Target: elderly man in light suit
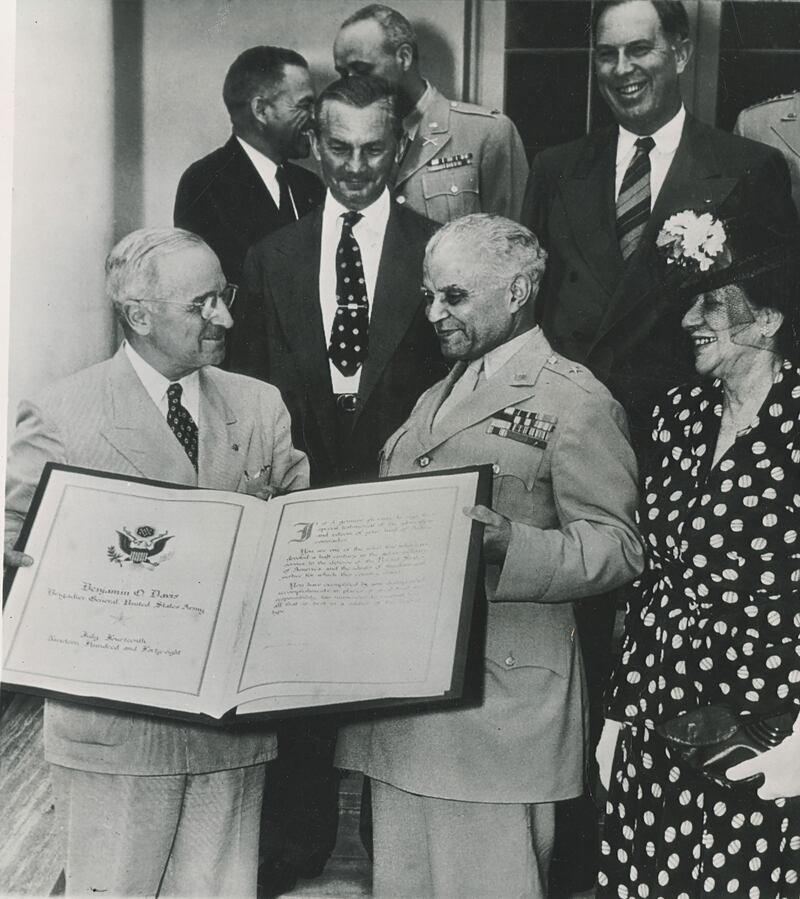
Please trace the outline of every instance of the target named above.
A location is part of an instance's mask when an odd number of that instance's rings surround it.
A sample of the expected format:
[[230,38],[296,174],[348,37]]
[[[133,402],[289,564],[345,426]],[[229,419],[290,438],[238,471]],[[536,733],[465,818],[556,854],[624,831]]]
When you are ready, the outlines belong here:
[[[113,357],[50,386],[33,402],[22,402],[8,465],[5,564],[14,566],[36,564],[30,557],[12,549],[44,465],[50,461],[198,487],[245,491],[250,483],[264,484],[260,496],[308,485],[306,457],[291,445],[289,416],[277,390],[268,384],[214,368],[223,359],[232,298],[216,256],[198,236],[178,229],[144,229],[126,236],[111,252],[106,263],[107,289],[125,333],[125,342]],[[45,757],[51,762],[57,809],[66,834],[66,894],[236,896],[255,896],[260,808],[267,760],[275,756],[275,736],[263,728],[235,731],[140,714],[47,700],[44,727]]]
[[579,795],[583,788],[585,688],[572,602],[632,580],[642,566],[642,550],[632,522],[637,499],[636,465],[622,408],[587,370],[554,353],[534,319],[534,303],[546,256],[529,230],[501,217],[476,213],[446,225],[428,243],[423,271],[428,314],[446,358],[457,362],[449,376],[424,393],[406,423],[388,440],[382,453],[383,476],[490,463],[494,470],[493,509],[479,506],[464,511],[484,524],[485,588],[488,603],[482,701],[478,706],[389,717],[347,727],[340,734],[336,763],[365,773],[372,779],[375,838],[374,890],[378,897],[544,897],[554,824],[554,801]]

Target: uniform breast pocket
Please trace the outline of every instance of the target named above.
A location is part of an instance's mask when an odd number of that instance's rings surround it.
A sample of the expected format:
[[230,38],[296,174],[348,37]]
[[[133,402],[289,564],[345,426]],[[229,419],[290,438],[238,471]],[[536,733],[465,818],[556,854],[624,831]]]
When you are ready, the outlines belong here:
[[507,438],[496,438],[511,445],[499,445],[493,469],[493,503],[496,511],[514,521],[522,523],[534,523],[535,497],[536,489],[546,477],[546,466],[544,466],[545,450],[533,445],[515,442]]
[[472,164],[438,171],[424,173],[422,183],[427,215],[438,221],[447,221],[467,214],[481,211],[479,181],[477,168]]

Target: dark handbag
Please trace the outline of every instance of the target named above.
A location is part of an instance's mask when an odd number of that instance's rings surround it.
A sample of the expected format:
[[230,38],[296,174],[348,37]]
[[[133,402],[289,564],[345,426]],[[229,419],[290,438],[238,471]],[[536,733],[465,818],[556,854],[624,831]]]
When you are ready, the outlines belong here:
[[717,784],[729,788],[741,785],[760,786],[764,776],[759,774],[739,781],[730,781],[724,776],[727,769],[747,759],[752,758],[777,745],[792,733],[795,712],[759,718],[738,718],[732,710],[722,705],[710,705],[694,709],[686,714],[656,725],[655,730],[688,767]]

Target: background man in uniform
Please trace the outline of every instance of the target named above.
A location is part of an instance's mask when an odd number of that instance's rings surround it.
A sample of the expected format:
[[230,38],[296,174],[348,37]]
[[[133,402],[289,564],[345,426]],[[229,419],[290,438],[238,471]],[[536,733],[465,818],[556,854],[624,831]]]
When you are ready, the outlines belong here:
[[763,101],[745,109],[739,114],[734,129],[734,133],[775,147],[785,158],[791,174],[793,200],[800,213],[800,90]]
[[407,19],[387,6],[372,4],[355,12],[343,24],[334,43],[335,68],[343,77],[351,74],[380,76],[397,86],[401,95],[404,132],[395,184],[396,199],[435,221],[446,222],[465,214],[483,211],[519,218],[528,167],[522,142],[513,123],[500,112],[471,104],[448,100],[420,75],[416,34]]
[[[144,229],[128,235],[113,248],[106,262],[106,284],[126,338],[114,357],[52,385],[33,402],[22,402],[8,464],[6,500],[6,565],[35,564],[35,560],[12,550],[45,463],[50,461],[200,487],[244,491],[248,475],[270,468],[273,487],[288,490],[308,485],[307,459],[291,445],[289,416],[275,387],[215,368],[224,356],[226,330],[233,324],[227,304],[233,299],[215,255],[198,236],[176,229]],[[68,895],[255,896],[259,822],[266,761],[275,756],[275,738],[271,731],[256,727],[238,731],[48,699],[45,707],[44,740],[56,794],[56,810],[66,835],[66,891]]]
[[[797,225],[785,162],[777,151],[700,123],[685,111],[678,81],[690,58],[689,22],[683,5],[675,0],[612,0],[595,5],[593,26],[595,67],[599,90],[614,116],[615,124],[565,145],[544,150],[534,159],[521,220],[535,232],[550,255],[542,290],[539,319],[557,351],[587,366],[608,386],[628,412],[634,447],[646,445],[650,409],[657,394],[694,374],[691,348],[680,327],[680,316],[658,301],[659,269],[654,240],[665,218],[687,207],[732,216],[745,213],[768,218],[778,230]],[[576,610],[592,696],[593,743],[599,737],[603,692],[610,668],[614,604],[601,597],[596,604],[585,603]],[[593,846],[597,817],[590,802],[586,803],[585,839]],[[565,868],[569,874],[590,862],[593,854],[581,851]],[[571,820],[564,833],[565,847],[575,847],[578,824]]]
[[363,771],[372,782],[374,827],[374,892],[383,897],[545,896],[554,825],[554,802],[582,792],[584,757],[584,697],[581,657],[575,641],[572,601],[632,579],[642,568],[642,550],[632,521],[637,499],[636,465],[621,407],[588,371],[555,353],[535,321],[534,305],[546,258],[531,231],[507,219],[483,214],[467,216],[445,226],[427,245],[424,273],[428,320],[433,324],[445,358],[457,363],[449,375],[422,395],[410,417],[383,447],[381,474],[387,476],[491,462],[494,471],[493,510],[480,505],[464,512],[484,524],[485,591],[488,602],[482,702],[479,706],[385,718],[341,728],[336,764]]
[[268,46],[257,46],[244,51],[229,68],[223,87],[223,98],[233,126],[233,133],[227,143],[191,165],[181,177],[175,202],[174,223],[203,237],[218,255],[226,276],[231,283],[240,284],[242,261],[249,247],[271,232],[298,219],[321,201],[325,189],[314,174],[287,161],[309,156],[309,134],[314,93],[306,59],[293,50]]
[[[313,487],[376,477],[379,450],[386,438],[406,417],[418,396],[446,370],[434,337],[426,323],[420,289],[424,246],[437,225],[392,202],[386,185],[394,163],[400,130],[393,89],[380,79],[356,76],[329,85],[317,100],[313,146],[328,191],[322,208],[262,241],[249,252],[244,269],[245,306],[233,335],[231,368],[265,379],[278,386],[291,412],[295,439],[309,455]],[[287,759],[283,777],[285,805],[297,810],[278,827],[287,843],[286,858],[302,874],[301,861],[310,851],[324,863],[336,840],[337,782],[332,765],[335,728],[320,720],[287,722],[279,731],[281,754]],[[278,884],[284,872],[263,870],[263,881]]]

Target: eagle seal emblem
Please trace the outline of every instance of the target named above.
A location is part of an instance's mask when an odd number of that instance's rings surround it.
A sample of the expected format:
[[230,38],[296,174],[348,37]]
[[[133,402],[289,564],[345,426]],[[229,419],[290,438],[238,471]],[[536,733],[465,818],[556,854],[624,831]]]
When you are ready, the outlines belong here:
[[124,527],[116,532],[118,536],[118,546],[110,545],[107,550],[108,560],[121,566],[126,563],[156,567],[165,559],[157,559],[164,551],[166,543],[174,537],[166,532],[157,533],[155,528],[149,525],[143,525],[136,528],[133,532]]

